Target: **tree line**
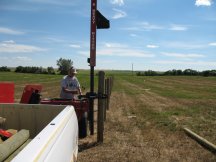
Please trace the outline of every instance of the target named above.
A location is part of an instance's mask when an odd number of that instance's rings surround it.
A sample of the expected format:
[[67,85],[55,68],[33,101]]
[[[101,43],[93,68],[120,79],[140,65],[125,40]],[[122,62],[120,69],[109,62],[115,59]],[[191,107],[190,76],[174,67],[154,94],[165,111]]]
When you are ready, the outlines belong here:
[[2,66],[1,68],[0,66],[0,72],[10,72],[12,70],[6,66]]
[[17,68],[16,66],[15,72],[20,73],[27,73],[42,74],[55,74],[55,71],[53,67],[49,67],[45,68],[32,66],[33,67],[28,66],[24,67],[22,66],[18,66]]
[[205,77],[210,76],[216,76],[216,70],[208,70],[202,71],[198,71],[191,69],[180,70],[172,69],[174,70],[170,70],[163,72],[159,72],[150,70],[141,72],[136,72],[136,75],[139,76],[184,76],[182,75],[187,76],[207,76]]
[[[67,59],[59,58],[61,59],[57,60],[57,64],[58,68],[57,71],[52,67],[42,68],[44,67],[26,66],[19,66],[15,68],[15,72],[20,73],[25,73],[44,74],[56,74],[56,72],[60,74],[62,75],[66,75],[68,71],[73,65],[73,61],[69,60],[71,59]],[[136,72],[136,75],[139,76],[184,76],[216,76],[216,70],[212,70],[198,71],[190,69],[180,70],[172,69],[174,70],[169,70],[164,72],[152,71],[154,70],[142,71]],[[12,70],[6,66],[2,66],[1,68],[0,66],[0,72],[9,72]]]
[[[19,66],[17,67],[16,67],[14,71],[17,73],[25,73],[42,74],[56,74],[56,72],[54,68],[52,67],[42,68],[44,67],[28,66]],[[58,68],[57,72],[60,74],[65,75],[67,74],[69,69],[73,66],[73,61],[69,59],[65,59],[61,58],[58,61],[57,59],[57,64]],[[6,66],[2,66],[1,68],[0,66],[0,72],[9,72],[12,70]]]

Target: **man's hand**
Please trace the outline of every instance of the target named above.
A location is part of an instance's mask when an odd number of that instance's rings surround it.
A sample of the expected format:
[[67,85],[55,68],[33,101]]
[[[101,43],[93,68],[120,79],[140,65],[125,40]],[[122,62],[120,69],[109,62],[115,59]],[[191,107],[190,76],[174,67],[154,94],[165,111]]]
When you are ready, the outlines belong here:
[[76,90],[70,92],[73,94],[78,94],[78,91]]

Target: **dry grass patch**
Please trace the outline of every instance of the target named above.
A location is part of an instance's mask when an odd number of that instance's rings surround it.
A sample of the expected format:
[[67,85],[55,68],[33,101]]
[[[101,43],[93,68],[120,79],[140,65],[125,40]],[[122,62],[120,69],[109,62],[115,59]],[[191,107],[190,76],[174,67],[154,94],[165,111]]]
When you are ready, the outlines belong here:
[[[111,106],[109,111],[107,115],[107,120],[105,124],[105,136],[104,143],[95,147],[91,147],[90,149],[86,149],[79,153],[79,161],[92,161],[96,162],[109,161],[134,161],[138,162],[161,161],[189,161],[201,161],[214,161],[216,160],[215,156],[211,153],[204,149],[195,142],[189,138],[181,131],[177,131],[173,132],[166,129],[160,128],[157,127],[153,120],[148,120],[148,116],[144,116],[135,110],[139,108],[136,103],[136,99],[130,97],[126,93],[122,92],[123,93],[113,93],[111,100]],[[128,118],[131,114],[136,117],[132,118]],[[144,127],[140,127],[140,124],[144,124]],[[94,140],[96,140],[96,135],[94,135]]]

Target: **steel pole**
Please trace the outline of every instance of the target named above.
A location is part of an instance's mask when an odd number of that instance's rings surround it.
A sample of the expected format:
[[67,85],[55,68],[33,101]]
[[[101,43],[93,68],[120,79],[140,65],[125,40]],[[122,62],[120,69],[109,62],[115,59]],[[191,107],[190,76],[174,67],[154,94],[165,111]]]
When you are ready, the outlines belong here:
[[[90,134],[93,135],[94,133],[94,98],[92,98],[90,97],[89,102],[89,124]],[[94,92],[94,66],[91,66],[90,73],[90,94],[92,95],[89,95],[92,96]]]
[[[91,97],[94,93],[94,67],[96,64],[96,18],[97,4],[97,0],[91,0],[91,20],[90,25],[91,23],[90,40],[90,91]],[[89,124],[90,134],[93,135],[94,133],[94,98],[91,98],[90,96],[89,111]]]

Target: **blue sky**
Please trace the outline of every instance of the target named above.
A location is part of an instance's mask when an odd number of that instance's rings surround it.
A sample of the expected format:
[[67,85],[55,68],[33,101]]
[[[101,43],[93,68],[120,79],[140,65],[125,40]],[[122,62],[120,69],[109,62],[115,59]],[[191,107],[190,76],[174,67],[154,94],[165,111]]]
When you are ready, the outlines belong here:
[[[107,69],[130,70],[133,64],[134,70],[153,70],[162,71],[174,69],[185,69],[189,68],[200,71],[205,70],[216,69],[216,1],[212,0],[98,0],[97,8],[102,14],[110,20],[111,29],[101,29],[97,30],[97,50],[96,69]],[[16,67],[20,65],[25,66],[30,66],[57,67],[56,62],[60,57],[73,60],[75,68],[89,69],[87,58],[89,57],[90,39],[90,0],[0,0],[0,66]]]

